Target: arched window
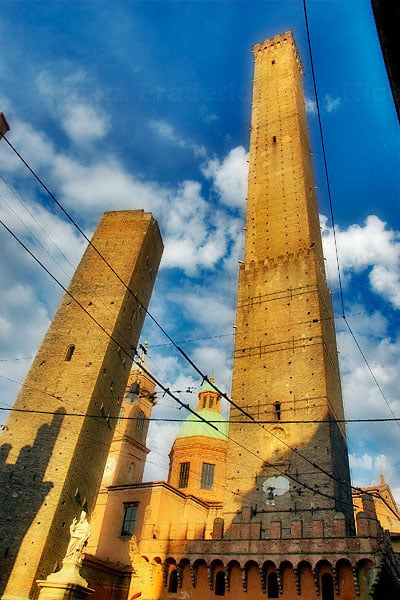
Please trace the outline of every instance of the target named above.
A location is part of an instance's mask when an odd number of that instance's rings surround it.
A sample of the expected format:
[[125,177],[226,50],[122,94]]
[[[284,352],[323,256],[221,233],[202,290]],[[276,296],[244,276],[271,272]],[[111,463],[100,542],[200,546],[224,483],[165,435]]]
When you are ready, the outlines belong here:
[[70,361],[75,350],[75,345],[70,345],[67,349],[64,360],[66,361]]
[[140,411],[138,415],[136,429],[139,431],[143,431],[144,427],[145,419],[146,417],[144,412],[142,411]]
[[218,596],[224,596],[225,594],[225,581],[224,572],[219,570],[216,574],[215,581],[215,595]]
[[278,598],[279,596],[279,592],[278,581],[276,572],[272,572],[268,574],[267,582],[267,586],[268,598]]
[[334,589],[333,576],[328,573],[324,573],[321,578],[322,598],[322,600],[334,600]]
[[178,591],[178,580],[177,573],[176,569],[173,569],[169,577],[168,592],[175,593]]

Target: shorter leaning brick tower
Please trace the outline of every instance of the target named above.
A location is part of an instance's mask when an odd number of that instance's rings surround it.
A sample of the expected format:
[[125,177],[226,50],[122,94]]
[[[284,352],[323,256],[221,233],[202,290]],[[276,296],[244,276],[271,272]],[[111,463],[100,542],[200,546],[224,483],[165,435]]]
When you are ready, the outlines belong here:
[[[69,288],[70,295],[64,296],[21,389],[14,408],[30,412],[12,412],[7,423],[7,430],[1,435],[0,546],[0,593],[3,598],[27,598],[35,593],[35,580],[43,579],[59,565],[64,555],[69,537],[69,523],[83,509],[92,512],[132,363],[131,357],[136,348],[162,253],[162,242],[157,224],[151,214],[139,210],[105,213],[76,271]],[[116,277],[108,265],[114,269],[124,283]]]

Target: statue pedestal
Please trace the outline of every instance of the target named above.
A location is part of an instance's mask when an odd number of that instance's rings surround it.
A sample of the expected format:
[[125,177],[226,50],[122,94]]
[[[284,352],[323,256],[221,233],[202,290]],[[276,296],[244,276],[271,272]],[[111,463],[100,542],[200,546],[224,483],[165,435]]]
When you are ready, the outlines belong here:
[[81,566],[79,563],[63,561],[63,566],[61,570],[48,576],[46,580],[37,580],[40,591],[38,600],[84,600],[95,591],[88,587],[86,580],[82,578],[79,571]]

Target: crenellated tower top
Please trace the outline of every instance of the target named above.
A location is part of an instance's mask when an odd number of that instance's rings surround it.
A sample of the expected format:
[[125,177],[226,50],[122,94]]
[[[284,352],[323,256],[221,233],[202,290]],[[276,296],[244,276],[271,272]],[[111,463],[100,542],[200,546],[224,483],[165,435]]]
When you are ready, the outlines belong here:
[[283,34],[279,34],[275,36],[271,39],[266,39],[264,42],[253,45],[253,53],[255,57],[260,53],[267,52],[273,55],[280,49],[281,45],[291,45],[294,51],[293,53],[301,75],[303,75],[304,71],[303,67],[292,32],[291,30],[286,30]]

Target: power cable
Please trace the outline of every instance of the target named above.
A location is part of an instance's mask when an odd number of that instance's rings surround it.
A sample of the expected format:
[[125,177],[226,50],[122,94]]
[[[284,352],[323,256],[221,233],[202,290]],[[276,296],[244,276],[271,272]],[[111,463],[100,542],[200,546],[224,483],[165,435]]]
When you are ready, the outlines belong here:
[[[161,325],[151,314],[132,290],[128,287],[115,270],[86,235],[76,222],[69,214],[27,162],[23,158],[14,147],[8,139],[4,136],[7,143],[20,159],[43,188],[62,211],[78,230],[88,243],[111,270],[113,273],[144,310],[149,317],[158,327],[176,349],[185,359],[199,375],[233,406],[239,410],[243,415],[254,421],[253,417],[224,393],[204,374],[184,351],[171,337]],[[305,0],[303,0],[308,38],[313,77],[314,86],[316,97],[318,117],[319,121],[324,162],[328,188],[328,193],[331,210],[331,215],[334,235],[336,255],[337,255],[337,250],[336,238],[328,173],[325,148],[323,139],[317,90],[316,89],[314,68],[312,58],[311,48],[306,7]],[[295,449],[292,448],[282,440],[281,441],[289,448],[311,464],[319,469],[331,478],[335,479],[335,477],[310,461]],[[57,281],[54,277],[13,233],[9,228],[2,223],[6,228],[21,244],[31,255],[48,273],[51,277]],[[339,283],[341,293],[342,309],[343,317],[344,311],[343,298],[338,257],[337,260]],[[84,308],[78,301],[69,294],[94,321],[95,319]],[[169,389],[159,384],[162,389],[170,394]],[[271,432],[267,432],[275,437],[279,440],[280,438]],[[184,406],[191,412],[193,412],[188,405]],[[99,326],[105,331],[103,327],[98,323]],[[62,286],[65,292],[69,292]],[[178,403],[182,402],[177,398]]]
[[[393,416],[395,415],[365,356],[346,318],[344,303],[343,287],[342,287],[340,263],[338,249],[332,197],[330,183],[324,139],[320,108],[313,57],[307,11],[306,0],[303,0],[303,5],[307,37],[314,92],[315,97],[318,121],[323,161],[331,218],[335,252],[336,264],[337,269],[340,298],[342,311],[342,317],[365,363],[367,368],[390,411]],[[400,423],[397,422],[398,427],[400,428]]]
[[[369,371],[385,402],[388,407],[390,412],[396,421],[400,421],[400,419],[397,419],[395,414],[382,389],[373,372],[363,351],[358,341],[347,320],[346,316],[342,316],[350,333]],[[400,423],[397,423],[399,427],[400,427]]]
[[[106,330],[66,288],[57,279],[34,254],[2,220],[0,222],[3,226],[12,236],[47,273],[64,291],[100,328],[118,347],[119,345],[113,336],[106,331]],[[184,403],[171,392],[171,391],[155,378],[150,373],[143,365],[140,365],[143,371],[166,393],[176,400],[181,407],[185,407],[190,412],[196,415],[199,419],[218,431],[218,428],[191,409],[189,404]],[[296,449],[292,447],[283,440],[270,431],[266,431],[271,435],[277,439],[300,457],[329,477],[341,483],[347,483],[340,480],[315,463],[311,461]],[[207,377],[205,377],[209,384],[220,394],[224,397],[244,415],[254,422],[254,417],[249,413],[234,403],[226,394],[222,394],[214,382]],[[315,492],[315,489],[296,479],[294,476],[290,475],[290,479],[297,482],[300,485]],[[136,362],[134,356],[132,356],[123,348],[120,349],[134,362]],[[270,463],[270,466],[282,474],[286,473]],[[203,375],[195,364],[188,358],[198,372]],[[329,497],[336,501],[345,503],[345,501]],[[239,442],[235,441],[236,445],[242,446]],[[322,495],[328,496],[322,492],[317,492]],[[264,431],[266,429],[261,425]],[[104,418],[103,414],[100,418]]]
[[[0,173],[0,177],[9,190],[20,203],[31,218],[36,224],[45,236],[57,250],[74,271],[75,267],[64,253],[50,236],[35,216],[30,210],[28,206],[16,192],[4,179]],[[9,203],[3,195],[3,200],[14,214],[27,229],[36,240],[43,249],[52,259],[57,265],[64,273],[67,277],[71,277],[58,262],[48,251],[43,245],[32,230],[28,226],[13,208]]]
[[82,229],[50,190],[39,176],[8,139],[4,134],[3,138],[8,145],[23,163],[32,175],[69,220],[84,238],[91,247],[117,278],[124,287],[138,303],[148,316],[160,330],[173,346],[179,352],[198,374],[203,380],[208,382],[223,397],[239,410],[241,410],[239,406],[224,393],[219,390],[199,368],[187,354],[173,339],[152,314],[148,310],[138,297],[123,280],[103,255],[86,235]]
[[321,114],[318,95],[313,57],[309,27],[306,3],[306,0],[303,0],[303,5],[308,45],[314,92],[316,104],[318,122],[319,128],[322,153],[328,197],[334,242],[339,287],[342,311],[342,315],[344,315],[344,309],[343,294],[337,244],[335,224],[331,191],[327,162],[323,131],[321,118]]
[[[73,295],[47,268],[34,254],[1,219],[0,223],[25,250],[63,290],[89,317],[119,348],[120,346],[118,342],[113,335],[108,332],[95,318]],[[193,414],[197,414],[190,408],[189,404],[185,404],[166,387],[154,377],[141,365],[140,365],[144,373],[151,377],[156,384],[167,394],[176,400],[181,407],[184,407]],[[125,349],[121,347],[121,349],[128,358],[137,364],[134,357]],[[207,420],[200,417],[201,420],[207,423]],[[215,429],[218,429],[213,425],[209,425]]]
[[[180,406],[185,408],[191,413],[195,415],[197,419],[205,423],[220,433],[219,429],[198,413],[192,410],[189,404],[183,402],[149,372],[140,361],[136,361],[134,356],[131,355],[127,350],[120,346],[117,340],[98,322],[74,296],[47,268],[35,255],[1,219],[0,223],[10,234],[24,249],[45,271],[63,290],[115,344],[136,364],[138,364],[144,373],[150,377],[163,391],[174,399]],[[346,504],[346,502],[340,500],[302,482],[292,475],[287,473],[286,476],[306,489],[337,502]],[[262,460],[260,457],[232,438],[225,436],[226,438],[242,448],[253,454],[257,459]],[[285,472],[267,461],[262,462],[266,464],[285,476]],[[238,409],[245,415],[254,421],[254,418],[242,409]],[[207,378],[210,385],[215,388],[218,393],[220,393],[218,389],[213,383],[213,381]],[[104,415],[99,415],[99,418],[105,418]],[[227,399],[233,404],[233,400]]]
[[[282,425],[289,424],[322,424],[329,425],[331,421],[325,420],[284,420],[280,421],[272,420],[258,420],[254,421],[228,420],[228,418],[225,422],[229,424],[256,425],[272,424],[276,425],[278,423]],[[340,423],[377,423],[399,421],[400,418],[379,418],[371,419],[339,419],[334,421]],[[188,422],[189,423],[199,423],[199,418],[190,419],[184,418],[158,417],[150,417],[145,419],[146,421],[153,422],[178,423]],[[0,411],[5,411],[32,414],[40,414],[55,415],[59,413],[53,411],[45,411],[34,409],[19,409],[8,406],[1,406]],[[101,415],[93,415],[85,413],[64,413],[66,416],[86,418],[105,418]],[[60,401],[65,402],[66,400],[62,397],[53,395],[23,383],[21,385],[45,394]],[[130,417],[118,416],[108,416],[109,420],[134,421],[138,420],[138,417]],[[221,424],[221,420],[206,419],[206,424]],[[4,376],[0,375],[0,378],[19,384],[22,383]]]

